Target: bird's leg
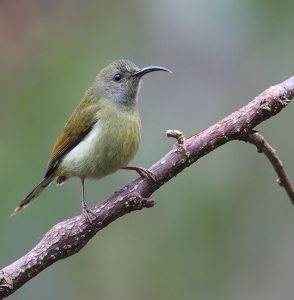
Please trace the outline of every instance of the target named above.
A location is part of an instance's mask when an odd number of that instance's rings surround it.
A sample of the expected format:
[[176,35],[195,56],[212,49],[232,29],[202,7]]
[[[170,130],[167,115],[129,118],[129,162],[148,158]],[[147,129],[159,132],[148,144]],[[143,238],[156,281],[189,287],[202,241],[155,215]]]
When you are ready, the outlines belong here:
[[90,215],[95,216],[94,212],[89,208],[85,200],[85,194],[84,179],[81,179],[82,187],[82,199],[81,201],[82,213],[87,220],[91,223],[92,223],[92,220]]
[[123,169],[136,171],[140,176],[147,178],[152,181],[155,182],[156,182],[156,178],[154,174],[152,172],[145,168],[137,166],[128,166],[121,169]]

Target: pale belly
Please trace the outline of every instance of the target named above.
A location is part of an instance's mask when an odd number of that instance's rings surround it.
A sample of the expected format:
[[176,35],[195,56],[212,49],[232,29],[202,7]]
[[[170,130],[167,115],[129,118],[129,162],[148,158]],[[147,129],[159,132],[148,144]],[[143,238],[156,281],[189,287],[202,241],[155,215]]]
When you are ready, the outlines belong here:
[[140,122],[137,118],[132,118],[125,123],[124,117],[122,120],[116,120],[115,124],[111,126],[104,122],[104,128],[98,121],[94,126],[90,133],[72,150],[64,157],[59,166],[57,172],[59,176],[89,178],[100,178],[110,174],[121,168],[126,166],[136,153],[138,149],[140,141]]

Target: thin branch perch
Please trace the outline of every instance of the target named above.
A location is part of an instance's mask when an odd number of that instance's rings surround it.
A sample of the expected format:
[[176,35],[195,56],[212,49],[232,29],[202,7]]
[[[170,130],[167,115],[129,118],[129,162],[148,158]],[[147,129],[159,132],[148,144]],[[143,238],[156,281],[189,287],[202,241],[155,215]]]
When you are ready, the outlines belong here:
[[282,162],[277,154],[275,149],[270,145],[260,133],[256,132],[253,133],[248,135],[244,140],[250,142],[248,143],[254,144],[257,148],[258,152],[263,153],[264,153],[271,163],[278,176],[277,183],[278,181],[279,185],[284,187],[288,195],[291,200],[293,205],[294,205],[294,187],[284,167]]
[[96,216],[90,225],[81,214],[59,223],[52,227],[32,250],[11,264],[0,270],[0,300],[13,293],[33,277],[52,264],[81,250],[96,233],[118,218],[132,211],[153,206],[153,200],[148,198],[165,183],[203,156],[209,153],[218,147],[230,141],[243,139],[252,133],[252,129],[262,122],[280,112],[291,100],[294,96],[294,76],[280,84],[270,87],[245,106],[208,128],[187,139],[179,132],[168,132],[179,141],[168,153],[150,168],[151,172],[155,174],[157,181],[153,182],[145,178],[138,178],[130,183],[101,203],[97,204],[93,210]]

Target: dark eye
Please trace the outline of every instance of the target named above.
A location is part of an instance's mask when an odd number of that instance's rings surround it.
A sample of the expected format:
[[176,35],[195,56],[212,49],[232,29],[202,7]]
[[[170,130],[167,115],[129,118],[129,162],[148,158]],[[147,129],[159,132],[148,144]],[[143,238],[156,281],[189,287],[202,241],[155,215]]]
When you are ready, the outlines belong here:
[[120,81],[122,76],[120,75],[122,74],[118,73],[114,75],[114,80],[118,82],[119,81]]

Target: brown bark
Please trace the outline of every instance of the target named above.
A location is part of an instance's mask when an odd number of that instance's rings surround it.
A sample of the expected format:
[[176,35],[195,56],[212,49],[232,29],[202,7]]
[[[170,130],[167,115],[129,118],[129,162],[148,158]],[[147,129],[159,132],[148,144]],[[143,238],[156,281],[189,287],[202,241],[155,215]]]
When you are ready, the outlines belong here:
[[294,76],[275,86],[270,87],[245,106],[226,117],[215,124],[187,139],[179,131],[169,131],[167,135],[177,138],[178,142],[169,152],[149,169],[157,177],[155,182],[147,178],[139,178],[133,181],[101,203],[97,204],[93,209],[95,216],[90,224],[83,216],[79,215],[59,223],[52,227],[32,250],[11,264],[0,270],[0,300],[13,293],[33,277],[52,264],[81,250],[96,233],[118,218],[130,212],[155,205],[152,199],[146,199],[161,186],[183,170],[218,147],[232,140],[246,140],[252,143],[252,131],[257,125],[280,112],[291,100],[294,96]]

